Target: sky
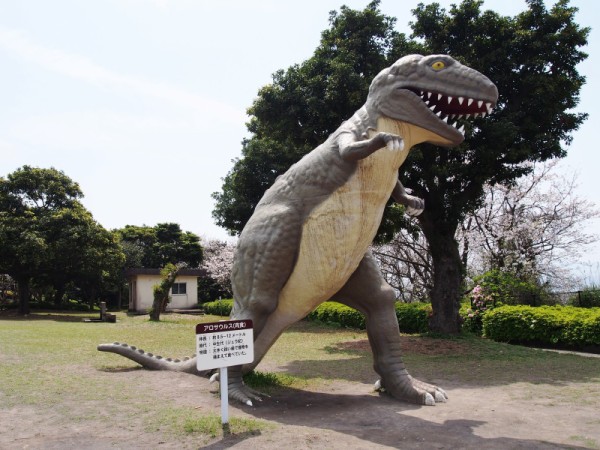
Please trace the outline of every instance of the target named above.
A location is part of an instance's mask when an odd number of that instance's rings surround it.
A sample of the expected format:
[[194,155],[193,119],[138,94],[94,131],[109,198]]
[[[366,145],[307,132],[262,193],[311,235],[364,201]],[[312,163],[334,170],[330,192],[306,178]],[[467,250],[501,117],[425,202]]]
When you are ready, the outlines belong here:
[[[328,24],[329,12],[343,5],[362,10],[369,0],[304,0],[298,3],[273,0],[51,0],[0,0],[0,177],[24,165],[58,168],[80,185],[84,194],[83,204],[105,228],[112,229],[129,225],[152,225],[170,221],[205,238],[227,239],[227,232],[216,225],[211,214],[215,204],[210,194],[221,189],[222,179],[232,167],[232,160],[241,156],[241,140],[248,136],[246,111],[262,86],[271,83],[273,73],[310,58]],[[578,195],[600,206],[599,153],[593,132],[600,127],[600,38],[593,28],[585,51],[591,56],[579,66],[579,72],[587,77],[578,111],[590,113],[587,122],[577,131],[561,168],[578,174]],[[408,23],[419,0],[381,0],[381,12],[397,18],[396,30],[410,34]],[[584,27],[600,23],[600,11],[592,0],[572,0],[570,4],[579,8],[577,22]],[[526,8],[525,0],[486,0],[483,7],[505,15],[514,15]],[[600,264],[600,243],[586,252],[585,263]],[[600,232],[600,221],[587,224],[587,232]],[[445,7],[456,1],[440,0]]]

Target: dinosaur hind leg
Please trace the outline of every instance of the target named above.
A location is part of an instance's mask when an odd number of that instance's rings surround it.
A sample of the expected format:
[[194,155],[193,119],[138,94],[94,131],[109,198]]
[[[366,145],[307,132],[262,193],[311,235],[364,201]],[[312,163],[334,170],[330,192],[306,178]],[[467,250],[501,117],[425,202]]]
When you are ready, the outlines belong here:
[[425,383],[411,377],[405,367],[401,357],[400,334],[394,306],[395,300],[395,295],[393,290],[383,278],[371,253],[368,252],[346,284],[332,299],[354,308],[365,314],[368,335],[374,358],[374,369],[380,376],[379,385],[397,399],[420,404],[433,405],[437,402],[445,402],[447,398],[446,392],[436,386]]
[[277,312],[280,293],[291,274],[296,260],[301,233],[302,222],[300,211],[284,205],[271,204],[268,213],[261,209],[257,209],[240,236],[232,270],[232,285],[234,293],[234,305],[230,319],[243,320],[251,319],[253,323],[255,346],[255,357],[253,363],[245,366],[237,366],[229,368],[229,397],[247,404],[258,397],[242,383],[242,374],[251,370],[257,365],[284,328],[278,329],[280,321]]

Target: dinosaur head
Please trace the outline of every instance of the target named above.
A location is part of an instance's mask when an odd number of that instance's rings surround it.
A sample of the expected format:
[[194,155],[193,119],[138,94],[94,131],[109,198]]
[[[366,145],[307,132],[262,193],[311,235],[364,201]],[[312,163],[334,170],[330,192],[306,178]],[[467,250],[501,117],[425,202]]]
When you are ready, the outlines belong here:
[[376,76],[371,85],[367,102],[367,107],[373,108],[381,115],[417,126],[430,132],[429,142],[439,145],[452,146],[460,144],[464,139],[462,120],[489,114],[498,99],[497,87],[486,77],[477,71],[461,64],[448,55],[409,55],[398,60],[390,67],[385,69]]

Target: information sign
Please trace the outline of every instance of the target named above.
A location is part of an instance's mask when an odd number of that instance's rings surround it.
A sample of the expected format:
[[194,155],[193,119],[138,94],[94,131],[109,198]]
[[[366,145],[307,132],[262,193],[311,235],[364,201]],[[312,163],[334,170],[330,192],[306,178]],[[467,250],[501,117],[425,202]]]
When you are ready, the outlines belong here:
[[196,329],[197,351],[197,370],[204,370],[227,367],[244,364],[253,362],[254,357],[252,320],[232,320],[227,321],[197,324]]

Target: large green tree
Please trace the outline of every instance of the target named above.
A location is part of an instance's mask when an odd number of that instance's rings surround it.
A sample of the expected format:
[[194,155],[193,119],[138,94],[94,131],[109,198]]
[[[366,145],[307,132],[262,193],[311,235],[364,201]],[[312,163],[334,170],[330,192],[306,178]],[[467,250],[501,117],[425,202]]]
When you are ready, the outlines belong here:
[[8,274],[17,281],[19,289],[19,312],[26,315],[29,311],[30,284],[34,279],[37,284],[52,286],[55,291],[55,299],[60,300],[68,283],[74,283],[79,288],[98,294],[121,264],[124,257],[114,236],[99,225],[79,201],[83,195],[78,185],[62,172],[52,168],[48,169],[24,166],[0,180],[0,273]]
[[68,287],[72,287],[77,298],[92,303],[99,297],[113,297],[118,296],[121,271],[125,257],[116,234],[109,231],[93,219],[92,214],[79,203],[75,203],[72,207],[53,211],[49,217],[46,232],[47,247],[44,268],[41,279],[53,287],[55,306],[60,306]]
[[427,239],[433,260],[434,280],[431,295],[433,307],[432,328],[439,331],[459,331],[458,311],[463,269],[455,236],[458,227],[468,212],[474,211],[483,199],[483,189],[486,184],[511,183],[531,168],[523,162],[540,161],[566,156],[564,145],[571,141],[571,134],[585,119],[587,115],[570,111],[578,104],[580,90],[585,80],[578,72],[576,65],[587,57],[579,48],[585,45],[589,30],[578,26],[574,21],[575,8],[568,7],[568,0],[561,0],[550,10],[546,9],[542,0],[528,0],[528,10],[514,17],[503,17],[490,11],[481,12],[481,1],[467,0],[446,12],[437,5],[420,5],[414,12],[416,19],[412,24],[415,38],[422,39],[430,53],[448,53],[457,56],[470,66],[488,75],[497,85],[500,95],[497,108],[490,117],[475,120],[467,132],[465,143],[457,148],[445,149],[424,145],[412,153],[403,177],[416,194],[425,199],[427,208],[419,218],[419,223]]
[[202,260],[203,252],[199,236],[188,231],[182,231],[180,225],[175,223],[160,223],[152,227],[128,225],[116,231],[120,237],[121,243],[127,256],[126,267],[132,268],[137,267],[160,268],[165,266],[169,263],[174,264],[181,263],[189,267],[198,267]]
[[[578,102],[580,89],[585,80],[578,72],[576,65],[588,56],[579,49],[585,45],[589,30],[574,23],[575,8],[561,0],[548,11],[541,0],[529,0],[527,9],[514,17],[504,17],[492,11],[481,11],[482,1],[465,0],[447,11],[436,4],[420,5],[414,10],[413,35],[409,38],[394,31],[394,19],[381,14],[378,1],[371,2],[362,12],[342,7],[339,13],[331,13],[329,28],[323,32],[321,42],[312,57],[303,63],[275,73],[272,84],[261,89],[257,99],[249,110],[251,118],[248,128],[253,136],[242,143],[242,156],[225,178],[222,191],[214,194],[217,203],[213,214],[218,223],[234,234],[240,232],[266,188],[294,162],[321,142],[365,101],[369,82],[379,71],[403,55],[411,53],[447,53],[485,74],[495,82],[500,93],[498,105],[490,117],[476,119],[467,126],[465,144],[451,149],[422,145],[415,148],[400,173],[403,183],[426,201],[426,208],[418,220],[429,245],[433,261],[434,281],[431,296],[433,312],[429,326],[435,331],[454,332],[459,330],[458,305],[463,277],[463,268],[455,236],[458,225],[467,213],[475,209],[481,201],[485,184],[510,183],[528,170],[522,163],[566,156],[565,146],[587,115],[571,112]],[[389,236],[403,224],[398,207],[389,205],[379,236]]]

